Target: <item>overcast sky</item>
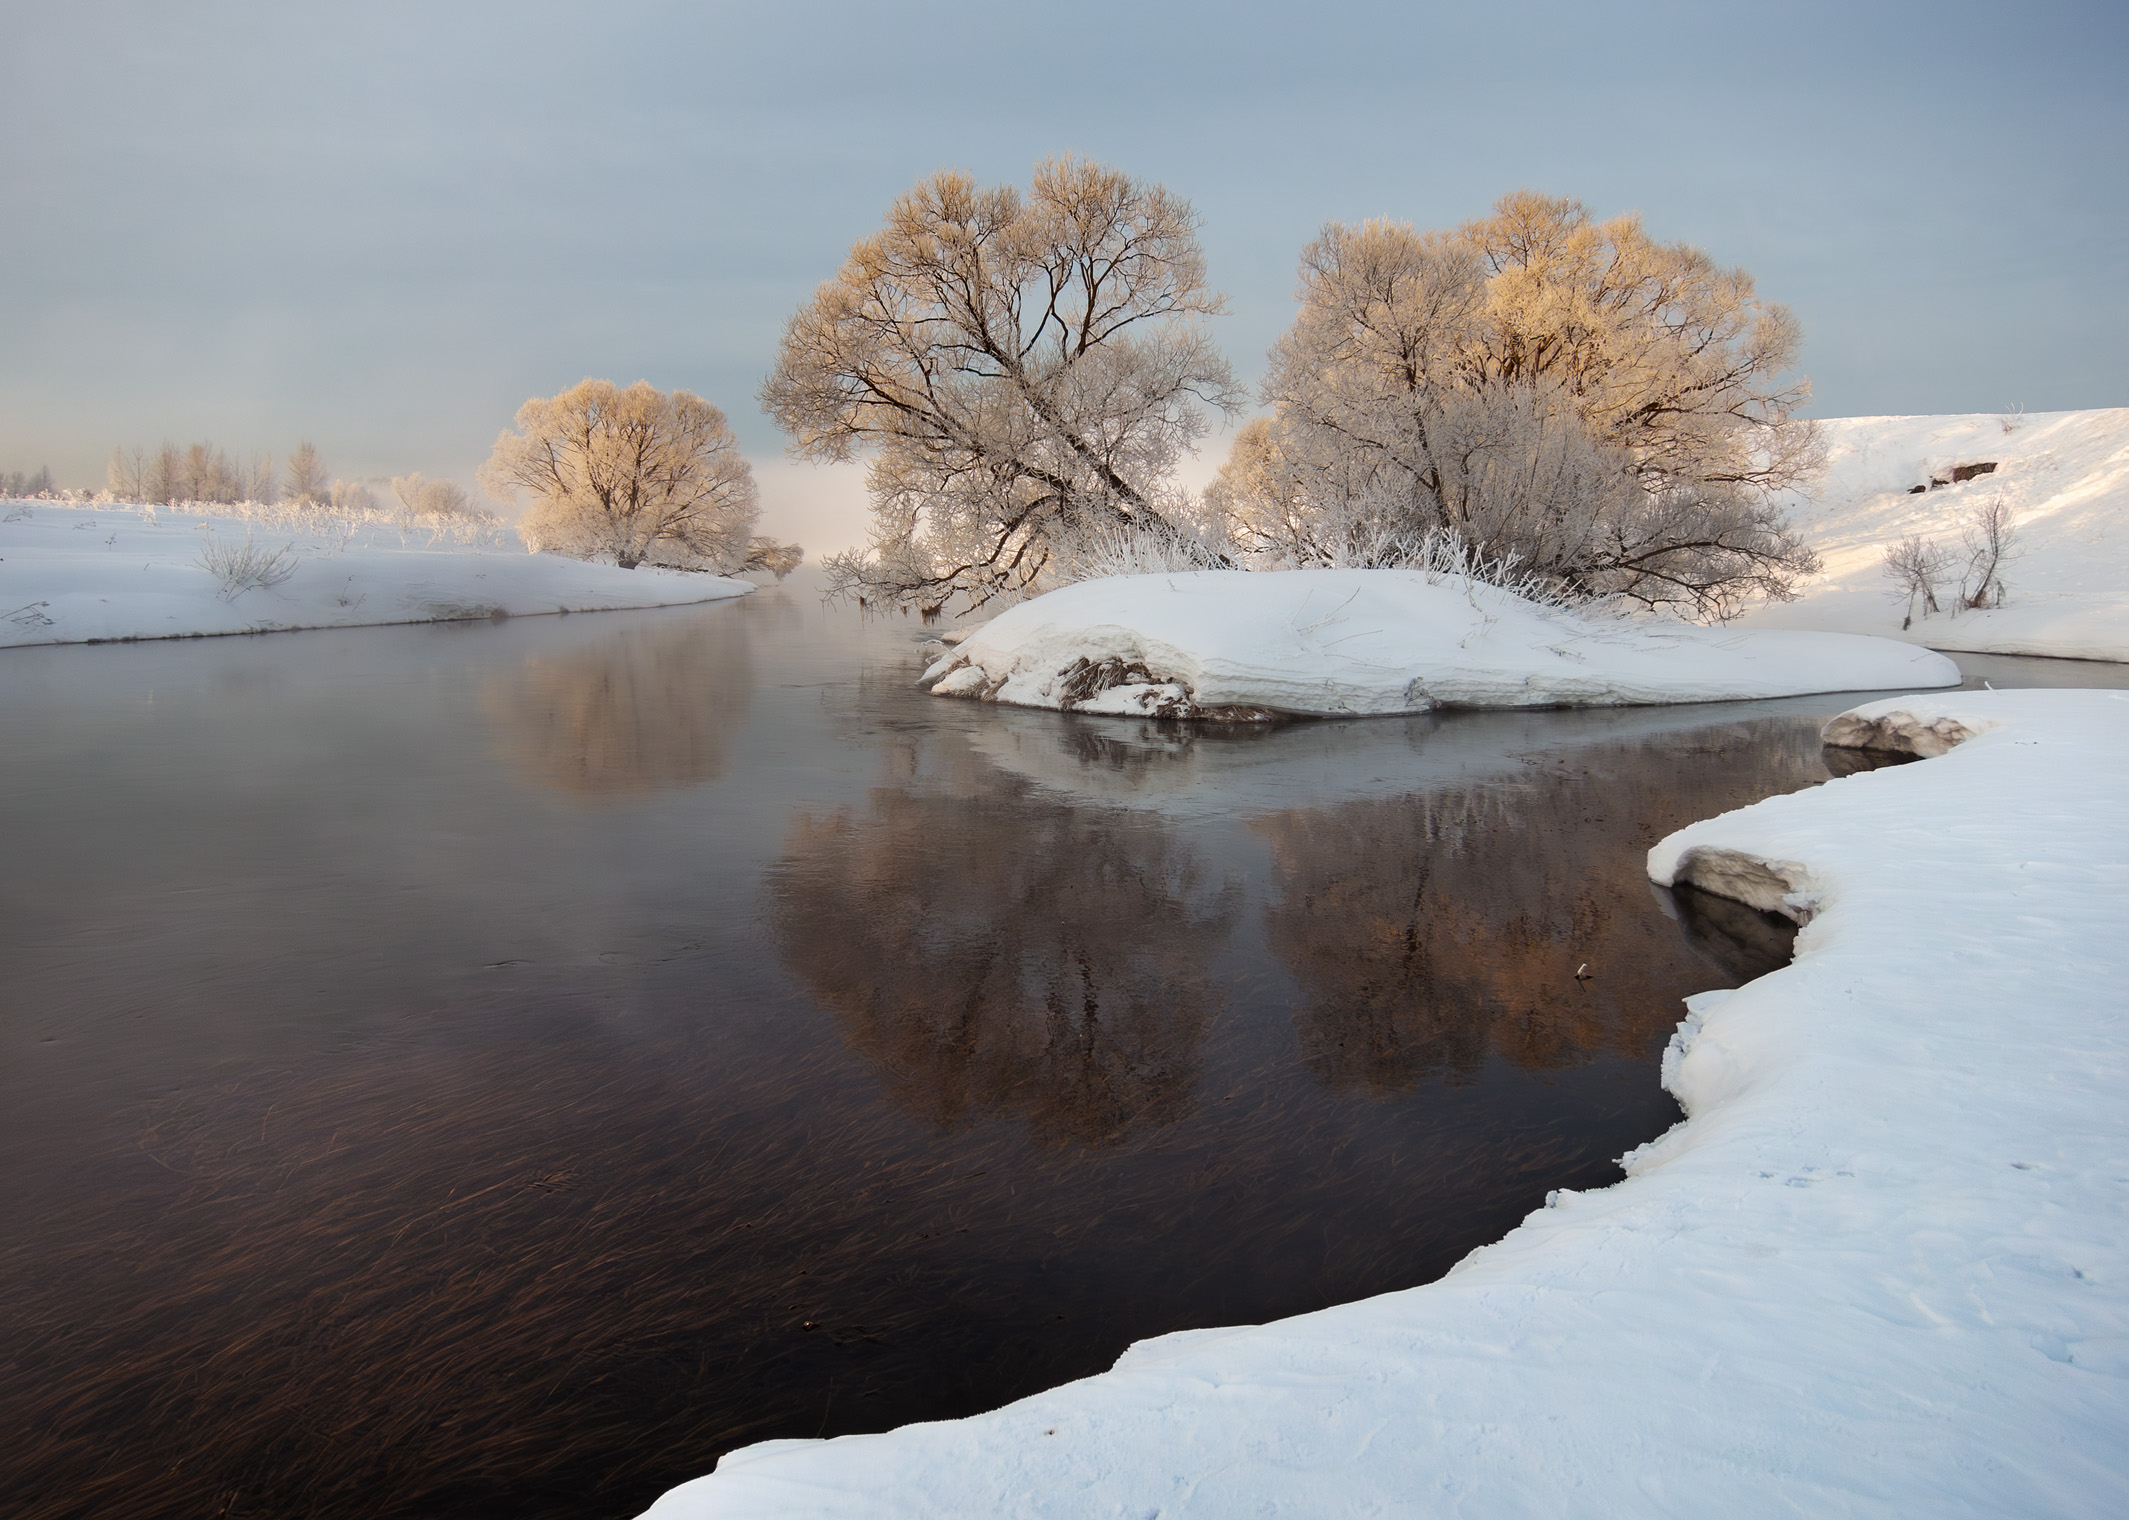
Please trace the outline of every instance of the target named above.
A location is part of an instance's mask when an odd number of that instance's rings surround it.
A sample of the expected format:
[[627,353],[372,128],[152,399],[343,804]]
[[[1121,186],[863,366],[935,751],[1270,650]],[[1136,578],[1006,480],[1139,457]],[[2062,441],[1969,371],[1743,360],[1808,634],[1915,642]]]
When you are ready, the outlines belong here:
[[2129,5],[2095,4],[1165,4],[578,4],[0,3],[0,471],[50,465],[63,484],[99,484],[112,445],[200,439],[277,454],[306,436],[348,477],[418,469],[467,481],[520,402],[590,375],[692,389],[724,407],[764,475],[764,524],[821,551],[857,535],[854,484],[790,465],[754,398],[786,316],[916,179],[944,166],[1023,184],[1039,156],[1074,150],[1166,184],[1196,204],[1212,275],[1231,300],[1218,335],[1247,378],[1291,315],[1295,255],[1325,221],[1380,215],[1448,227],[1518,186],[1572,195],[1745,268],[1802,319],[1815,416],[2129,405]]

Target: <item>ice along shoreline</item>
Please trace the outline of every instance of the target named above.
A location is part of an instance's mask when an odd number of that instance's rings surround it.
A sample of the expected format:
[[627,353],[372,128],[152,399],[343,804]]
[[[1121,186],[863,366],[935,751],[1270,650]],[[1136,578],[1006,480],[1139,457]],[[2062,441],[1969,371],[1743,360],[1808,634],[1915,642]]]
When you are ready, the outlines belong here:
[[1264,1326],[1190,1332],[1134,1345],[1113,1370],[973,1418],[823,1442],[775,1441],[730,1453],[712,1475],[669,1492],[649,1516],[1276,1515],[1453,1513],[1464,1517],[1710,1512],[1748,1515],[2086,1515],[2118,1512],[2129,1499],[2129,1274],[2123,1272],[2129,1032],[2117,1009],[2129,959],[2118,930],[2129,917],[2129,693],[2040,690],[1898,698],[1866,705],[1850,724],[1962,737],[1925,763],[1853,775],[1692,825],[1651,851],[1650,876],[1666,883],[1712,855],[1759,862],[1803,925],[1793,964],[1734,991],[1694,997],[1663,1069],[1688,1118],[1626,1159],[1627,1181],[1560,1196],[1436,1283]]

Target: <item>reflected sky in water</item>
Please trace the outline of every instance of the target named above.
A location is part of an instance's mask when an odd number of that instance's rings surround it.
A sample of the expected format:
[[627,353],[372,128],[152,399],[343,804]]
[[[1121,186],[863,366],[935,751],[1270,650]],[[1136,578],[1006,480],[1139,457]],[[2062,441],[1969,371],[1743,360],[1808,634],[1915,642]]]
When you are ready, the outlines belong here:
[[[0,1429],[0,1472],[16,1514],[628,1515],[735,1444],[964,1414],[1108,1365],[1130,1340],[1172,1329],[1267,1319],[1429,1280],[1563,1186],[1603,1185],[1617,1156],[1676,1117],[1654,1074],[1682,997],[1779,962],[1779,928],[1649,890],[1640,857],[1664,831],[1763,795],[1828,781],[1815,727],[1851,699],[1605,713],[1443,715],[1217,735],[944,701],[913,690],[915,626],[823,611],[801,584],[702,609],[149,645],[10,651],[0,662],[7,867],[0,886]],[[2055,662],[1994,662],[1997,685],[2062,675]]]

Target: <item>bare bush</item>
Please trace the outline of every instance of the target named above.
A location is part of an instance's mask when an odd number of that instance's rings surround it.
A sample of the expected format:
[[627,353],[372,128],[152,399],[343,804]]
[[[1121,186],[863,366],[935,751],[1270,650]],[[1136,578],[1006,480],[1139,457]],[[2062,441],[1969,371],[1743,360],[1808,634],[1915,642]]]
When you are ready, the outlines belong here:
[[2008,507],[1999,494],[1975,509],[1961,528],[1961,541],[1969,557],[1960,585],[1960,606],[1966,610],[1981,610],[2004,605],[2006,592],[2001,573],[2003,565],[2022,553]]
[[242,544],[227,543],[208,536],[196,561],[220,582],[220,599],[230,601],[250,590],[271,588],[288,580],[300,565],[292,543],[273,549],[258,545],[248,533]]
[[1904,603],[1903,630],[1911,625],[1919,597],[1923,616],[1940,612],[1936,591],[1949,564],[1949,555],[1940,545],[1919,535],[1911,535],[1884,550],[1882,572],[1894,585],[1894,597]]

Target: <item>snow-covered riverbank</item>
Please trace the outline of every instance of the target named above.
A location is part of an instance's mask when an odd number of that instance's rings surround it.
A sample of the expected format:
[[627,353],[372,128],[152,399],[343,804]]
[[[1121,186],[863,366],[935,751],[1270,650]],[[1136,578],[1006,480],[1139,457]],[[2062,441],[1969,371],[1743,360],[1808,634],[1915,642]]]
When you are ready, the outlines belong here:
[[1419,570],[1207,571],[1120,577],[1074,584],[1011,608],[956,645],[925,673],[933,693],[1093,713],[1146,716],[1357,715],[1421,712],[1441,707],[1589,707],[1776,697],[1816,692],[1903,689],[1956,684],[1960,676],[1950,660],[1897,642],[1835,633],[1769,632],[1592,618],[1534,604],[1497,587]]
[[[632,570],[527,552],[507,528],[475,536],[477,541],[444,542],[433,532],[288,524],[280,528],[227,515],[121,505],[80,506],[39,501],[0,503],[0,646],[226,634],[677,605],[743,595],[754,588],[743,580],[646,568]],[[248,544],[274,584],[234,588],[206,562]]]
[[[1804,586],[1799,600],[1754,611],[1740,621],[1750,627],[1847,631],[1896,637],[1942,649],[2129,661],[2129,408],[2044,414],[1847,418],[1823,422],[1829,456],[1827,475],[1814,497],[1791,499],[1786,509],[1824,560],[1824,573]],[[1951,610],[1965,560],[1960,531],[1977,507],[1997,498],[2008,508],[2018,533],[2017,554],[2002,570],[2008,598],[2001,608],[1916,615],[1909,629],[1900,628],[1906,609],[1882,569],[1885,548],[1913,534],[1934,540],[1949,559],[1939,603]]]
[[1714,852],[1762,864],[1804,926],[1793,965],[1735,991],[1695,997],[1662,1074],[1691,1117],[1627,1159],[1628,1181],[1550,1204],[1435,1284],[1269,1325],[1174,1334],[1132,1347],[1114,1370],[974,1418],[826,1442],[780,1441],[740,1450],[651,1509],[657,1520],[750,1516],[1614,1516],[1619,1514],[2101,1516],[2129,1509],[2129,1109],[2129,1028],[2121,1013],[2129,916],[2129,693],[2018,690],[1900,698],[1858,710],[1887,728],[1970,734],[1938,759],[1848,777],[1694,825],[1657,845],[1649,864],[1658,882]]

